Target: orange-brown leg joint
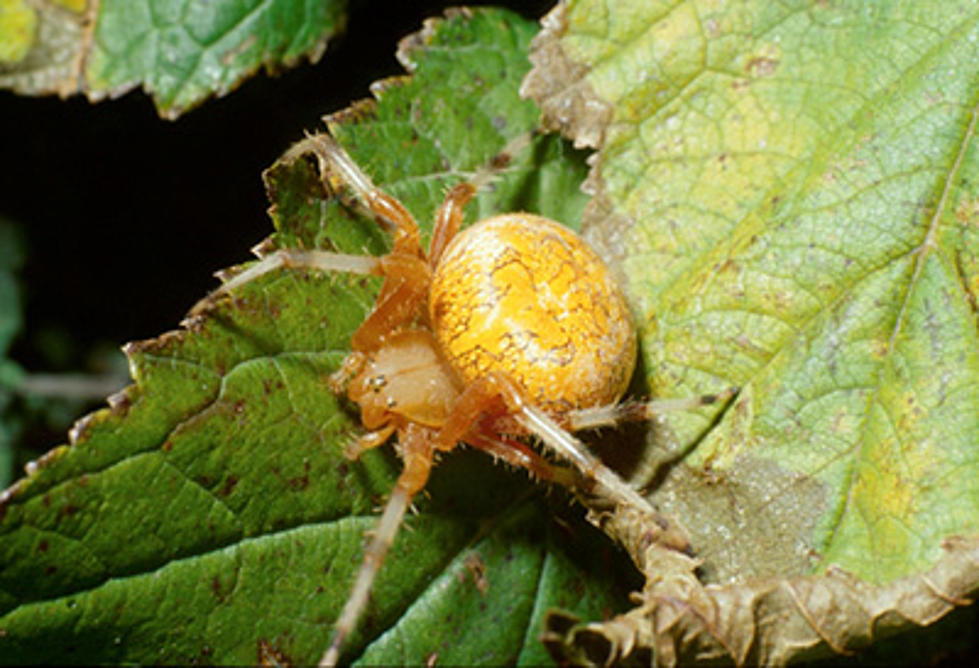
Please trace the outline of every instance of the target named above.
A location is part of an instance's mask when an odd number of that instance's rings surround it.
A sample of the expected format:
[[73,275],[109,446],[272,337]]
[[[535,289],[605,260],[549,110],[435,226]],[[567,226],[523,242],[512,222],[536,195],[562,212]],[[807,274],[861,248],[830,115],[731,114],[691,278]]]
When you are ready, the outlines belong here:
[[432,267],[436,266],[445,248],[458,231],[463,219],[465,206],[472,199],[476,192],[476,187],[469,183],[460,183],[450,190],[438,211],[435,222],[429,250],[429,262]]
[[454,406],[448,419],[437,436],[436,449],[443,451],[450,451],[458,441],[463,440],[472,427],[484,418],[519,412],[525,403],[520,388],[504,374],[497,372],[491,372],[467,385]]
[[385,337],[400,327],[413,321],[421,312],[427,298],[430,282],[430,274],[427,264],[418,258],[393,253],[382,258],[382,268],[386,277],[382,290],[374,309],[352,336],[351,346],[354,351],[367,351],[376,350],[383,341]]
[[395,224],[394,243],[394,252],[406,254],[421,258],[425,257],[424,251],[421,246],[419,227],[413,217],[399,201],[382,191],[376,189],[367,195],[367,204],[373,213]]
[[398,432],[399,451],[403,464],[403,469],[396,484],[396,488],[403,489],[410,497],[425,487],[433,464],[435,449],[435,430],[415,423],[409,423]]

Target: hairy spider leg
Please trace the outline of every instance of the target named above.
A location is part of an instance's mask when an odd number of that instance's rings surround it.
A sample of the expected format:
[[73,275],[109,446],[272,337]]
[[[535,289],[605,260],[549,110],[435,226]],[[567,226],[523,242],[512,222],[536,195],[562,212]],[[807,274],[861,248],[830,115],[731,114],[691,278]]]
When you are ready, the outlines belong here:
[[[325,133],[312,135],[295,147],[294,151],[312,150],[321,163],[321,172],[335,171],[340,181],[352,189],[356,197],[372,212],[395,227],[394,249],[391,254],[404,253],[421,257],[426,257],[420,242],[420,231],[416,221],[407,209],[396,199],[378,188],[331,136]],[[461,225],[465,206],[475,195],[476,187],[469,183],[460,183],[452,188],[446,195],[436,215],[428,257],[429,264],[434,267],[445,247],[458,231]]]
[[320,170],[325,180],[327,173],[335,173],[340,181],[350,188],[358,200],[377,216],[395,227],[393,253],[402,252],[420,257],[425,257],[420,241],[420,231],[416,221],[410,213],[400,202],[377,187],[350,157],[331,135],[324,133],[309,135],[290,150],[291,156],[311,151],[320,162]]
[[216,274],[223,283],[210,294],[198,302],[189,312],[190,316],[198,315],[206,309],[217,296],[227,293],[264,275],[281,268],[297,268],[314,270],[325,273],[334,272],[350,273],[364,275],[381,275],[381,257],[353,255],[318,250],[282,249],[266,255],[259,255],[259,261],[237,273],[223,271]]
[[[467,183],[456,185],[446,196],[438,211],[433,231],[433,255],[428,258],[428,267],[421,267],[426,257],[420,241],[420,231],[414,218],[400,202],[378,188],[329,134],[309,135],[286,152],[286,159],[295,159],[311,151],[319,161],[322,178],[326,181],[330,172],[334,173],[353,190],[356,197],[376,216],[395,229],[392,252],[385,256],[355,255],[318,250],[282,249],[266,254],[258,247],[253,250],[261,261],[233,275],[218,274],[224,280],[221,286],[191,310],[191,315],[198,313],[216,295],[229,292],[266,274],[281,268],[297,268],[367,275],[381,275],[386,277],[375,311],[382,311],[374,324],[363,323],[361,339],[374,339],[368,332],[381,331],[382,322],[410,320],[414,313],[404,313],[404,302],[399,306],[400,316],[386,315],[381,305],[385,302],[393,304],[405,296],[404,290],[427,293],[431,272],[446,245],[458,231],[463,218],[463,209],[475,194],[475,187]],[[406,288],[399,285],[405,278],[424,276],[425,281]],[[390,293],[402,290],[396,297]],[[412,307],[418,303],[412,298]]]
[[409,323],[425,312],[431,277],[431,272],[426,262],[418,257],[395,251],[381,258],[381,270],[385,278],[379,295],[373,310],[355,332],[350,340],[353,353],[361,353],[376,350],[384,341],[385,337],[401,325]]
[[345,456],[351,459],[358,459],[362,453],[368,450],[376,448],[386,443],[396,430],[396,425],[390,424],[384,427],[367,432],[348,445],[344,451]]
[[469,432],[464,439],[466,443],[489,454],[495,459],[501,459],[515,468],[521,468],[529,472],[532,477],[566,486],[573,484],[576,476],[572,471],[564,467],[554,465],[525,444],[513,438],[494,432],[489,424],[480,424],[478,428]]
[[[413,495],[423,487],[433,466],[435,453],[452,451],[462,441],[510,464],[527,470],[541,479],[569,484],[576,478],[571,470],[555,466],[525,445],[493,431],[491,425],[493,417],[511,411],[511,404],[524,402],[519,388],[501,373],[493,372],[468,386],[457,399],[446,423],[440,428],[427,427],[411,421],[397,431],[398,439],[396,446],[404,467],[379,521],[377,528],[365,552],[362,565],[350,595],[335,625],[333,638],[321,661],[320,666],[334,666],[338,660],[341,648],[361,615],[381,564],[391,545]],[[354,447],[367,449],[381,444],[393,431],[385,428],[367,434]],[[508,401],[504,395],[512,395]]]
[[592,454],[582,442],[567,431],[553,418],[527,400],[521,387],[505,373],[492,371],[470,383],[457,401],[449,418],[438,432],[436,448],[440,450],[451,449],[452,444],[465,439],[475,447],[481,447],[482,443],[468,441],[467,434],[474,422],[485,416],[508,414],[529,433],[537,437],[557,458],[573,463],[576,474],[587,483],[587,487],[601,487],[607,497],[615,503],[642,510],[662,532],[656,539],[661,545],[686,553],[691,548],[684,532],[655,510],[643,496]]
[[330,644],[320,661],[319,666],[333,666],[337,664],[343,643],[354,628],[366,604],[375,578],[393,542],[408,507],[414,495],[425,486],[434,461],[435,449],[434,429],[409,422],[404,428],[398,430],[398,448],[403,467],[367,548],[354,586],[334,627],[334,634]]
[[407,324],[419,317],[426,318],[423,306],[427,298],[431,279],[431,271],[445,246],[458,231],[463,219],[464,207],[476,193],[475,187],[467,183],[458,184],[448,192],[437,212],[433,229],[432,246],[436,254],[427,257],[420,243],[420,230],[413,216],[400,202],[377,187],[332,137],[327,134],[310,135],[293,150],[298,151],[310,150],[317,156],[324,176],[332,170],[352,190],[357,199],[378,217],[391,223],[395,227],[394,246],[391,252],[381,258],[378,272],[386,278],[373,311],[353,335],[351,345],[354,352],[372,351],[382,343],[385,335],[401,325]]
[[613,427],[625,422],[647,421],[665,413],[696,409],[702,406],[728,402],[738,391],[738,387],[730,387],[720,393],[687,398],[656,399],[643,402],[639,401],[629,401],[582,409],[571,410],[556,421],[567,430],[574,432],[603,427]]
[[464,216],[464,208],[476,193],[476,187],[470,183],[463,182],[453,187],[447,194],[436,215],[428,256],[430,267],[435,268],[445,248],[451,240],[458,232]]

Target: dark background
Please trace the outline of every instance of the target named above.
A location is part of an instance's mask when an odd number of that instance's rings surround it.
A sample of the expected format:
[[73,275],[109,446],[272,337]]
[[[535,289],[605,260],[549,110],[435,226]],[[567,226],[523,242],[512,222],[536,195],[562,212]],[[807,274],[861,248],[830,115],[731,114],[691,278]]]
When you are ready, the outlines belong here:
[[[428,1],[352,1],[346,33],[334,39],[318,65],[305,64],[274,77],[259,74],[225,97],[211,100],[173,122],[160,119],[149,97],[137,89],[117,100],[91,104],[84,99],[26,98],[0,91],[0,156],[4,164],[0,184],[0,216],[19,224],[25,240],[26,262],[21,273],[25,323],[10,356],[29,372],[94,372],[105,363],[106,352],[130,340],[149,338],[177,327],[189,307],[217,284],[212,272],[250,258],[249,249],[271,231],[260,173],[306,131],[321,127],[320,117],[370,95],[369,86],[374,80],[405,73],[394,55],[399,39],[420,29],[423,20],[459,3]],[[64,423],[30,428],[22,435],[22,445],[41,450],[65,440]],[[508,7],[535,20],[554,4],[550,1],[477,3]]]

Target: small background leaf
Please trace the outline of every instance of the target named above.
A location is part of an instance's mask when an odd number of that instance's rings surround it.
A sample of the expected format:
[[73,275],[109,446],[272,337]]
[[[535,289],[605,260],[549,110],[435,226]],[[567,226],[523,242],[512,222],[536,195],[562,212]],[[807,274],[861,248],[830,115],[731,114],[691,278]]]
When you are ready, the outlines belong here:
[[0,53],[0,84],[26,94],[57,93],[64,96],[83,91],[93,100],[121,94],[139,85],[152,95],[160,114],[171,119],[213,95],[224,95],[264,65],[267,70],[295,65],[304,56],[314,63],[323,54],[328,39],[344,29],[346,0],[216,0],[211,2],[174,0],[155,1],[105,0],[43,0],[39,3],[26,3],[21,0],[3,0],[9,7],[1,13],[0,32],[11,53]]
[[[342,359],[351,333],[372,303],[376,282],[351,276],[286,271],[258,279],[209,307],[182,330],[127,347],[135,384],[73,429],[71,445],[52,451],[0,501],[0,656],[4,662],[187,662],[246,663],[274,654],[302,664],[319,658],[359,563],[363,534],[376,520],[373,510],[390,488],[398,465],[388,452],[371,452],[355,463],[342,458],[341,448],[356,432],[356,418],[330,394],[325,378]],[[409,531],[402,532],[377,585],[368,615],[349,645],[351,659],[374,639],[364,660],[392,656],[419,664],[434,653],[460,663],[541,662],[545,657],[535,641],[545,609],[556,603],[597,619],[625,606],[624,588],[609,588],[608,574],[633,570],[609,542],[581,522],[559,494],[549,503],[525,477],[493,466],[479,453],[459,453],[439,467]],[[515,95],[535,25],[506,12],[456,13],[404,44],[401,56],[416,73],[409,79],[378,86],[378,104],[364,103],[332,126],[335,134],[383,187],[403,200],[426,227],[447,186],[471,176],[512,139],[535,127],[536,109]],[[378,250],[386,243],[370,221],[359,220],[324,194],[309,163],[276,164],[266,175],[277,231],[268,244]],[[469,213],[474,217],[488,211],[526,209],[575,221],[585,201],[578,191],[584,163],[553,138],[541,138],[517,155]],[[490,622],[501,631],[498,642],[471,646],[456,639]],[[399,644],[419,624],[440,635],[433,646]],[[459,612],[450,622],[425,610]]]

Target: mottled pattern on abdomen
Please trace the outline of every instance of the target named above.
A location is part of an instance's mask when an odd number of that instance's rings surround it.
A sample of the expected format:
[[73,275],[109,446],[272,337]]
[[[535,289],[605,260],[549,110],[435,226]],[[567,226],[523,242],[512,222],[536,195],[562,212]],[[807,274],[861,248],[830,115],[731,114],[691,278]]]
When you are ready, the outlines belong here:
[[554,222],[531,214],[521,213],[491,217],[463,231],[451,241],[435,271],[428,304],[435,335],[456,371],[468,382],[492,370],[505,371],[526,390],[529,399],[544,409],[582,408],[616,402],[626,390],[635,362],[635,337],[623,296],[601,259],[573,232]]

